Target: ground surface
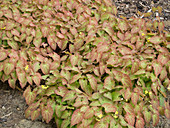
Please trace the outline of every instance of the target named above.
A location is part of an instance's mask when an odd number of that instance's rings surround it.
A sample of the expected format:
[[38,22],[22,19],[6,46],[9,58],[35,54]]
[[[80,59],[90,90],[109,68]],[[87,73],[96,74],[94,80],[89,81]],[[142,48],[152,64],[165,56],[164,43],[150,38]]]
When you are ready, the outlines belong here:
[[[13,90],[9,87],[7,83],[4,83],[0,82],[0,128],[56,128],[54,121],[52,121],[48,124],[44,123],[40,118],[35,121],[31,121],[30,119],[25,119],[24,114],[24,112],[27,107],[27,106],[21,92],[17,90]],[[158,5],[162,7],[163,8],[163,12],[160,16],[163,21],[164,21],[166,30],[170,31],[170,1],[168,0],[113,0],[118,9],[118,14],[121,15],[125,16],[128,18],[132,16],[138,17],[137,10],[141,11],[142,12],[146,12],[150,10],[152,6],[153,6],[157,7]],[[160,117],[160,121],[157,127],[155,128],[170,128],[170,120],[169,120],[164,117]],[[170,100],[170,93],[169,91],[168,100]],[[154,18],[154,14],[153,17],[151,18]]]

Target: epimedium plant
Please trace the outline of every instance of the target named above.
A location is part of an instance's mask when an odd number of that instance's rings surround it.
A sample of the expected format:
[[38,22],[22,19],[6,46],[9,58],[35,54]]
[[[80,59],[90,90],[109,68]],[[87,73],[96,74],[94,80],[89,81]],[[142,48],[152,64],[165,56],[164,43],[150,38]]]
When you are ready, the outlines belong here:
[[[8,81],[10,87],[15,88],[18,81],[21,86],[25,90],[23,94],[29,106],[25,112],[25,116],[34,120],[41,114],[44,119],[48,124],[53,117],[58,128],[82,128],[86,127],[91,128],[122,128],[131,127],[142,128],[145,126],[150,126],[150,120],[155,127],[159,121],[159,115],[164,115],[170,119],[170,107],[167,99],[166,90],[170,88],[170,58],[169,54],[170,44],[170,39],[169,32],[165,31],[163,22],[157,16],[155,21],[133,17],[127,20],[125,17],[118,18],[116,7],[112,4],[110,0],[55,0],[16,0],[5,0],[1,3],[0,16],[0,38],[0,78],[3,82]],[[144,14],[145,17],[151,14]],[[153,7],[153,12],[157,10]],[[160,8],[156,8],[161,13]]]

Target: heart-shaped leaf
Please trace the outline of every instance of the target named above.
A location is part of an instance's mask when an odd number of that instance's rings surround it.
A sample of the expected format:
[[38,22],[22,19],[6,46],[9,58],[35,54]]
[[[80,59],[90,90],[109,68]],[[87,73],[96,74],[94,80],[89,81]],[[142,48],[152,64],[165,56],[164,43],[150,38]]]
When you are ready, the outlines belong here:
[[4,64],[4,72],[7,76],[8,75],[13,71],[15,67],[13,63],[8,63],[10,62]]
[[74,111],[71,118],[71,127],[81,122],[83,118],[83,113],[80,112],[80,109],[78,109]]
[[0,62],[1,61],[7,58],[7,53],[4,51],[0,51],[0,56],[1,54],[0,58]]
[[52,106],[51,108],[51,105],[47,105],[47,107],[46,105],[42,111],[42,115],[43,119],[47,122],[45,123],[49,123],[53,116],[53,112],[54,113]]

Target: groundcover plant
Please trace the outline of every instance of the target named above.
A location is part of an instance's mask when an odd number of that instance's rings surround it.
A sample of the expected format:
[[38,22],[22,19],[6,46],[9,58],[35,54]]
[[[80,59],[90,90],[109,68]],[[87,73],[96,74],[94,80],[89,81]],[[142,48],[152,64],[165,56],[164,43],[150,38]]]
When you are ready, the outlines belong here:
[[[170,88],[170,52],[170,36],[169,32],[165,31],[163,23],[158,16],[155,21],[132,17],[129,20],[124,17],[118,18],[116,8],[110,0],[1,0],[0,17],[0,80],[4,82],[8,81],[10,88],[16,88],[16,82],[25,90],[23,94],[29,106],[25,112],[25,116],[34,120],[41,114],[44,119],[48,124],[53,117],[58,128],[144,128],[144,126],[148,126],[151,120],[155,127],[159,121],[159,115],[164,115],[170,119],[170,105],[166,98],[166,90]],[[153,11],[161,12],[161,8],[154,8]],[[143,14],[146,17],[151,15],[152,12]]]

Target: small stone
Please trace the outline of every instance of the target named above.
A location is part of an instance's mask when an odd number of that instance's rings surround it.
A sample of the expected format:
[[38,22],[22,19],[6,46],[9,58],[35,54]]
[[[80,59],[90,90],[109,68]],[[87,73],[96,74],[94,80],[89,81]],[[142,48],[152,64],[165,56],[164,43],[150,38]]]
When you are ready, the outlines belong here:
[[6,109],[5,106],[2,106],[2,109]]

